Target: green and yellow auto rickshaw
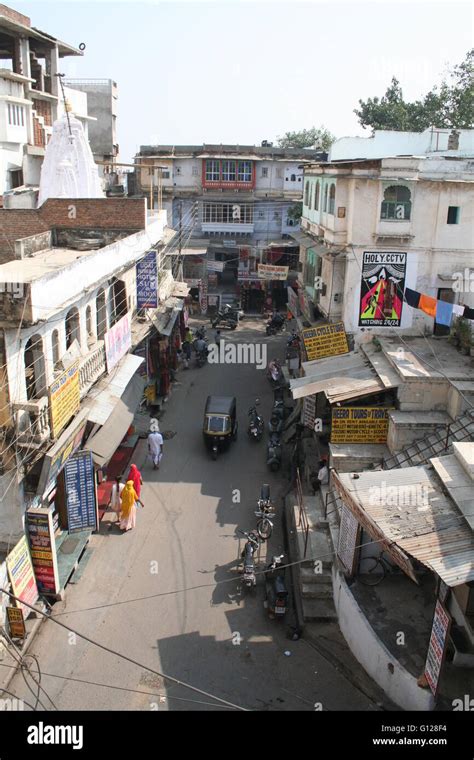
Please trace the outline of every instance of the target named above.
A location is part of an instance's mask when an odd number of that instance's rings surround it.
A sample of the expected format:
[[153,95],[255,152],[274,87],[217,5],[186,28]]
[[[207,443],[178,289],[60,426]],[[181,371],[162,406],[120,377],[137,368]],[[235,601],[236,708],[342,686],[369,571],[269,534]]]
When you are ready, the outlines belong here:
[[206,446],[211,452],[212,458],[216,460],[219,452],[230,444],[231,441],[235,441],[237,437],[237,431],[238,425],[236,417],[236,398],[224,396],[208,396],[205,407],[203,429],[203,435]]

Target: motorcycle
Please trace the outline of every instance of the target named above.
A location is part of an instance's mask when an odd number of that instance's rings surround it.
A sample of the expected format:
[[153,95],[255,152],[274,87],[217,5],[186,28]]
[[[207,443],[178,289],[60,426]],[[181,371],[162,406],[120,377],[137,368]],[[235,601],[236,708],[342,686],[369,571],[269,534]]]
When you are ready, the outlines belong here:
[[285,408],[283,399],[278,399],[274,401],[271,416],[276,417],[283,420],[285,415]]
[[284,381],[284,377],[280,362],[276,359],[273,359],[269,364],[267,370],[267,376],[270,383],[274,386],[279,387],[282,382]]
[[265,574],[265,580],[267,608],[271,617],[275,617],[282,619],[286,613],[288,600],[288,591],[286,587],[284,573],[280,567],[284,555],[281,555],[272,557],[272,562],[268,565]]
[[196,329],[195,334],[195,340],[199,339],[206,340],[206,329],[205,325],[201,325],[200,327]]
[[270,436],[267,446],[267,464],[274,473],[279,469],[281,465],[282,455],[282,449],[279,434],[273,431]]
[[254,514],[261,519],[257,522],[257,530],[258,534],[264,541],[271,537],[273,529],[273,524],[272,520],[275,516],[275,509],[270,497],[270,486],[267,484],[263,484],[261,488],[261,493],[260,498],[257,502],[258,509]]
[[270,436],[275,434],[279,436],[281,435],[283,428],[283,419],[279,416],[272,413],[272,415],[268,424],[268,431]]
[[254,556],[258,550],[260,543],[258,536],[252,531],[249,533],[241,530],[237,531],[246,537],[247,541],[241,554],[243,561],[243,565],[241,570],[242,574],[242,584],[247,588],[252,588],[256,586],[256,580]]
[[256,399],[254,406],[250,408],[248,412],[249,418],[248,434],[251,439],[256,441],[260,441],[263,435],[264,431],[264,422],[263,418],[259,415],[256,408],[259,403],[259,399]]
[[203,367],[207,362],[208,353],[208,349],[207,348],[196,352],[196,366],[199,368]]
[[279,331],[283,330],[285,322],[285,317],[279,314],[275,314],[267,323],[266,328],[266,336],[272,335],[276,335]]
[[301,340],[296,330],[293,330],[290,336],[287,341],[287,347],[290,348],[296,348],[296,349],[300,348],[301,342]]
[[238,321],[239,315],[237,311],[234,311],[227,306],[223,309],[219,310],[215,316],[211,319],[211,323],[213,328],[220,327],[227,327],[232,330],[236,329],[238,325]]

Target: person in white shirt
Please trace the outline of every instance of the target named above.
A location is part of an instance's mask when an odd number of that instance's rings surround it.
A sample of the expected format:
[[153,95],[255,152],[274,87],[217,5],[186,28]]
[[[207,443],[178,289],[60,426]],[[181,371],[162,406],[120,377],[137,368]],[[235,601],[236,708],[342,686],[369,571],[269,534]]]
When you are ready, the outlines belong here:
[[329,471],[326,458],[319,461],[319,466],[317,476],[315,477],[316,473],[314,471],[311,478],[311,484],[313,488],[314,495],[323,485],[328,485],[329,481]]
[[163,438],[160,432],[154,431],[156,432],[150,432],[148,436],[148,449],[151,460],[153,464],[153,469],[159,469],[160,462],[162,457],[163,442]]
[[120,476],[117,476],[113,485],[112,488],[110,500],[108,506],[112,508],[116,515],[116,522],[120,522],[121,504],[121,494],[124,488],[124,485],[121,481]]

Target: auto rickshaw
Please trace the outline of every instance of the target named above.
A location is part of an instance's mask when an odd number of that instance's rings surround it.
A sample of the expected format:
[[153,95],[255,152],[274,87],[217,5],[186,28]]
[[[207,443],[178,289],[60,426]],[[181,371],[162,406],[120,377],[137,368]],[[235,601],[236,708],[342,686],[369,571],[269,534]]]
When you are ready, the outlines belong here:
[[238,425],[236,417],[236,398],[223,396],[208,396],[205,407],[203,429],[203,435],[206,446],[211,452],[213,460],[216,460],[219,452],[230,444],[231,441],[235,441],[237,437],[237,431]]

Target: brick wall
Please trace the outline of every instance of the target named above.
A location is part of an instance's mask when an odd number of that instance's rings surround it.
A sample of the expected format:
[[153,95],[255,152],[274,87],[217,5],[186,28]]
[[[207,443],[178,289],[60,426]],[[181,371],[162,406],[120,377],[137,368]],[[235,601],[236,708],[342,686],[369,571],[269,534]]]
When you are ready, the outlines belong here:
[[34,139],[33,141],[35,146],[40,147],[45,147],[46,142],[45,141],[44,129],[40,123],[38,117],[33,113],[33,135]]
[[31,27],[31,22],[30,18],[12,9],[5,5],[0,4],[0,15],[10,19],[10,20],[28,27]]
[[49,102],[33,99],[33,107],[36,112],[39,116],[43,117],[45,125],[52,126],[51,104]]
[[55,229],[85,229],[138,231],[145,228],[146,218],[146,199],[112,198],[102,199],[49,199],[38,209],[0,209],[0,264],[15,260],[14,243],[18,239]]

